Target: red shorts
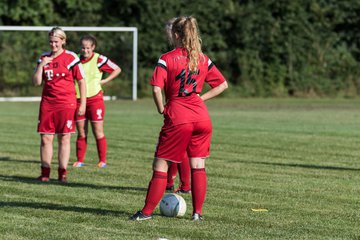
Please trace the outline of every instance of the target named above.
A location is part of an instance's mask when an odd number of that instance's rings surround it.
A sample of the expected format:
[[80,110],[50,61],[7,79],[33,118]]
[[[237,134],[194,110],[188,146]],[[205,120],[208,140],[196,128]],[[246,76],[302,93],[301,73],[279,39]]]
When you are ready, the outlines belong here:
[[[100,98],[96,97],[98,98],[89,98],[87,99],[86,110],[85,115],[79,116],[76,113],[75,119],[76,121],[80,121],[89,120],[92,122],[102,122],[104,118],[105,112],[105,106],[104,101],[102,97]],[[81,103],[77,102],[77,112],[80,105],[80,104]]]
[[210,145],[212,132],[212,128],[211,121],[202,121],[200,122],[187,123],[168,127],[169,126],[163,126],[161,130],[158,142],[155,153],[155,157],[167,160],[173,162],[179,163],[186,159],[186,153],[189,158],[204,158],[209,157],[210,153]]
[[74,119],[75,115],[75,109],[63,109],[59,110],[49,109],[41,105],[39,113],[38,128],[37,130],[39,134],[62,134],[75,133]]

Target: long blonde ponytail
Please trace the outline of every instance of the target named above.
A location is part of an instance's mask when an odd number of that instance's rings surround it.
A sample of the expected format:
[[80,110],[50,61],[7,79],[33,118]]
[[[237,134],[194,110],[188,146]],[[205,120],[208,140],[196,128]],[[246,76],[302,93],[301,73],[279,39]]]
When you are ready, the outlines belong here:
[[188,66],[191,72],[197,72],[200,56],[202,52],[201,47],[201,39],[199,35],[198,27],[197,22],[195,18],[190,16],[191,17],[180,17],[176,19],[173,23],[172,28],[173,35],[178,34],[178,44],[182,47],[187,50],[188,54],[188,60],[189,58]]

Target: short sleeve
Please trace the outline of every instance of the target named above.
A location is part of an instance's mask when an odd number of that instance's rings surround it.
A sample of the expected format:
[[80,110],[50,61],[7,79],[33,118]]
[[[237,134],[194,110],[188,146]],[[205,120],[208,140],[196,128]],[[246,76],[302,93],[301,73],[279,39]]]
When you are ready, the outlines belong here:
[[157,63],[154,71],[152,76],[150,84],[154,86],[159,86],[157,87],[163,88],[165,84],[167,77],[167,64],[165,60],[161,58],[160,58]]
[[73,76],[77,81],[81,80],[85,78],[85,75],[82,64],[80,63],[79,63],[75,65],[72,69]]
[[104,72],[111,73],[115,70],[119,68],[119,66],[113,62],[108,58],[106,56],[100,55],[98,59],[98,63],[97,65],[99,70]]
[[208,71],[207,75],[205,79],[205,83],[206,82],[213,88],[219,85],[225,81],[225,79],[223,75],[221,73],[209,58],[208,60]]

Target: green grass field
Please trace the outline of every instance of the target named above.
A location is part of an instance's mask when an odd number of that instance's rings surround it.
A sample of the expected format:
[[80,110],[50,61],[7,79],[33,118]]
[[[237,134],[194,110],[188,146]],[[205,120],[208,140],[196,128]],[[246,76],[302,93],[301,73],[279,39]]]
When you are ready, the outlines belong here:
[[[43,184],[34,180],[39,174],[39,137],[36,132],[38,103],[0,103],[0,239],[156,239],[160,238],[175,239],[360,239],[360,100],[234,99],[217,99],[207,102],[214,126],[211,158],[207,160],[208,192],[204,207],[205,222],[191,222],[191,196],[184,196],[189,210],[183,218],[168,218],[160,216],[159,208],[155,210],[155,219],[143,222],[131,222],[127,218],[143,206],[147,186],[152,174],[151,167],[153,153],[162,121],[150,99],[134,102],[123,100],[107,102],[105,129],[108,141],[108,169],[98,169],[95,143],[91,135],[86,160],[87,166],[80,169],[69,167],[68,185],[57,184],[57,158],[53,160],[52,181]],[[73,135],[72,142],[71,164],[75,156]],[[269,212],[255,212],[251,210],[265,208]]]

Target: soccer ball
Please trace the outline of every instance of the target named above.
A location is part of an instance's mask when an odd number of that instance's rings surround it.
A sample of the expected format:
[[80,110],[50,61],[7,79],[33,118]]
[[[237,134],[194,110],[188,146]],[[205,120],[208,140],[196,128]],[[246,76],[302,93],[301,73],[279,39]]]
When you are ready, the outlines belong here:
[[168,194],[163,197],[160,203],[160,211],[162,215],[169,217],[179,217],[184,215],[186,211],[186,203],[184,199],[184,198],[179,195],[172,193],[173,194]]

